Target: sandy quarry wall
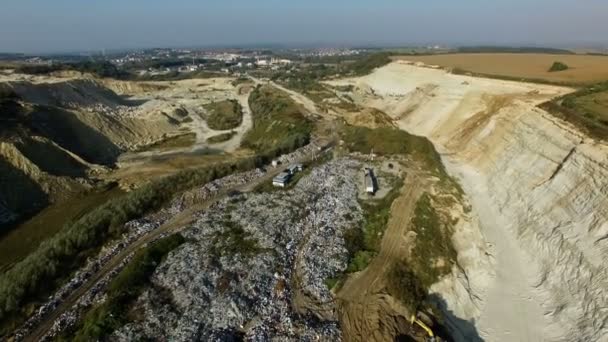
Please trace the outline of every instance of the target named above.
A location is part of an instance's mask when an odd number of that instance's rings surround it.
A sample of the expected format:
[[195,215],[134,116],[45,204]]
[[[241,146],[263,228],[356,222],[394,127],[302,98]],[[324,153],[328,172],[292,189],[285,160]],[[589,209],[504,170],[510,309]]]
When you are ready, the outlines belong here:
[[[448,308],[457,318],[451,323],[462,341],[482,338],[488,341],[595,341],[608,339],[608,271],[605,261],[608,254],[608,147],[584,136],[573,128],[534,106],[539,103],[570,89],[451,75],[439,70],[394,63],[364,78],[343,82],[357,85],[358,101],[384,110],[398,122],[399,126],[413,133],[428,136],[442,152],[449,171],[459,179],[472,204],[485,242],[490,263],[463,265],[464,274],[438,284],[435,288],[448,304]],[[457,290],[467,287],[449,284],[473,284],[465,292]],[[472,324],[476,328],[472,331],[466,328]],[[482,270],[490,264],[492,269]]]

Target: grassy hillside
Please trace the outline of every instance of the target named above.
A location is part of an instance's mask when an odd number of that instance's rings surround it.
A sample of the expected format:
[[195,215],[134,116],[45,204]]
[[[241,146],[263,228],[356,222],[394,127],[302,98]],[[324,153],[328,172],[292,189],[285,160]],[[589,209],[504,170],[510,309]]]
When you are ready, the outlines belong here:
[[208,127],[215,130],[227,130],[237,128],[241,123],[243,118],[242,109],[237,100],[226,100],[224,101],[216,102],[206,105],[205,107],[208,113],[206,120]]
[[289,150],[299,146],[305,145],[309,141],[313,126],[312,122],[304,116],[300,107],[286,94],[270,86],[258,86],[251,94],[249,98],[249,103],[252,111],[253,123],[252,129],[246,133],[243,139],[242,146],[253,150],[257,152],[264,152],[273,149],[282,149]]
[[416,136],[395,128],[389,127],[384,127],[373,129],[365,127],[346,125],[341,132],[341,137],[344,142],[346,147],[350,150],[366,154],[373,152],[379,155],[386,155],[397,154],[408,155],[425,163],[428,169],[433,171],[440,175],[446,175],[444,168],[439,155],[430,141],[424,137]]
[[608,82],[603,82],[590,86],[586,87],[576,92],[564,96],[558,99],[544,103],[541,107],[556,116],[573,124],[591,136],[597,139],[608,140]]

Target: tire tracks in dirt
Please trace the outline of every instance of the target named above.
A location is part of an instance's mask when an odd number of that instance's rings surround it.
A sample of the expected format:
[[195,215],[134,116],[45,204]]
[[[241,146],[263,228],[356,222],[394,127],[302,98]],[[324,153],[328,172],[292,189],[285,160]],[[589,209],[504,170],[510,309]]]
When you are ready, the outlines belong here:
[[393,341],[395,336],[409,332],[408,318],[412,315],[401,303],[386,292],[386,280],[392,265],[404,259],[409,252],[408,243],[411,239],[408,234],[410,222],[414,212],[416,202],[428,185],[419,175],[407,172],[400,195],[393,203],[391,207],[391,216],[388,222],[386,230],[382,239],[379,253],[370,263],[366,269],[356,274],[350,276],[337,294],[337,303],[345,341]]

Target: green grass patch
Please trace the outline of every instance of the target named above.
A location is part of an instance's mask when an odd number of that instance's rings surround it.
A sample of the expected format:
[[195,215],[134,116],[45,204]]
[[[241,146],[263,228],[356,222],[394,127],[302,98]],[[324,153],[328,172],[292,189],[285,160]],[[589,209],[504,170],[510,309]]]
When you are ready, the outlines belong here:
[[371,54],[348,65],[348,67],[345,71],[346,74],[361,76],[366,75],[370,73],[375,69],[383,66],[391,62],[390,56],[394,53],[388,52],[379,52],[377,53]]
[[173,136],[143,147],[137,150],[140,151],[166,151],[175,149],[180,148],[184,148],[191,147],[196,142],[196,134],[192,133],[180,134],[182,135]]
[[381,127],[373,129],[365,127],[357,126],[345,125],[341,130],[340,134],[346,148],[352,151],[368,154],[372,152],[380,156],[395,155],[401,155],[408,156],[421,163],[423,168],[438,177],[442,183],[456,198],[461,198],[464,193],[461,187],[453,178],[449,176],[441,160],[441,157],[430,140],[424,137],[413,135],[405,131],[390,127]]
[[357,272],[366,268],[369,263],[379,251],[381,241],[385,230],[391,215],[390,210],[393,202],[399,195],[403,183],[401,179],[397,179],[392,185],[392,189],[384,198],[377,200],[360,201],[363,210],[364,218],[362,227],[354,227],[345,232],[344,236],[346,247],[349,253],[349,264],[346,271],[348,273]]
[[223,133],[207,138],[207,143],[212,144],[220,143],[223,142],[227,141],[231,139],[236,135],[236,131],[230,131],[232,132]]
[[224,228],[225,229],[217,233],[212,237],[213,245],[211,249],[211,254],[217,257],[228,255],[252,256],[264,251],[259,247],[257,239],[253,238],[251,233],[245,231],[241,225],[235,222],[228,220],[221,223]]
[[418,310],[425,300],[427,295],[427,291],[418,277],[415,272],[411,270],[406,262],[399,262],[392,266],[388,274],[387,289],[390,294],[402,302],[410,313],[416,313]]
[[300,108],[288,95],[271,86],[259,86],[250,94],[249,103],[252,111],[253,123],[252,129],[247,132],[243,139],[242,146],[263,153],[272,149],[285,150],[292,150],[309,142],[313,126],[312,122],[305,117]]
[[74,222],[99,206],[107,202],[115,199],[125,194],[117,185],[104,189],[95,190],[84,194],[80,194],[66,200],[52,204],[30,219],[13,227],[8,227],[8,232],[0,238],[0,273],[6,271],[11,265],[22,260],[35,250],[44,241],[55,235],[62,227],[70,222]]
[[453,247],[451,242],[452,226],[448,218],[443,216],[434,208],[432,198],[428,193],[425,193],[418,199],[411,223],[412,230],[417,234],[415,245],[412,251],[410,260],[413,272],[415,273],[424,287],[428,288],[443,276],[450,273],[451,269],[457,258],[457,254]]
[[542,104],[539,106],[555,116],[571,123],[594,138],[604,140],[608,139],[608,81],[583,88],[573,93],[568,94],[560,98]]
[[211,103],[205,106],[208,113],[206,119],[207,125],[214,130],[227,130],[237,128],[241,124],[243,119],[242,108],[238,102],[238,101],[232,99]]
[[329,278],[324,281],[324,282],[328,289],[331,290],[335,288],[340,283],[341,279],[339,278]]
[[442,176],[446,175],[440,156],[435,149],[432,143],[426,138],[410,134],[402,130],[390,127],[384,127],[373,129],[365,127],[345,125],[341,132],[341,138],[349,150],[367,154],[373,152],[378,155],[384,156],[389,155],[407,155],[423,162],[428,170]]
[[68,341],[85,341],[102,340],[114,331],[129,322],[128,314],[133,303],[149,284],[149,280],[158,265],[166,258],[167,254],[185,242],[184,238],[180,235],[176,234],[161,239],[142,250],[138,251],[131,261],[111,282],[108,287],[108,298],[104,303],[93,308],[87,312],[80,323],[70,332],[64,335],[60,340]]

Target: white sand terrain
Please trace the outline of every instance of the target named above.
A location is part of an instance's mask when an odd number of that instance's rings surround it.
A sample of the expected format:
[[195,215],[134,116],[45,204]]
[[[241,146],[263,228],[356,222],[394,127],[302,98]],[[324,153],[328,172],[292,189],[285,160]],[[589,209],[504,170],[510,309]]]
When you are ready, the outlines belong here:
[[571,126],[536,107],[540,103],[571,90],[567,88],[470,77],[450,74],[443,70],[413,65],[405,62],[394,62],[365,77],[331,82],[339,85],[351,84],[356,86],[352,96],[359,105],[374,107],[387,113],[400,128],[429,137],[441,153],[450,173],[458,179],[470,200],[477,220],[456,230],[452,240],[458,251],[459,266],[453,273],[432,288],[446,305],[448,323],[460,341],[516,341],[608,341],[608,269],[604,261],[608,254],[608,147],[585,136]]

